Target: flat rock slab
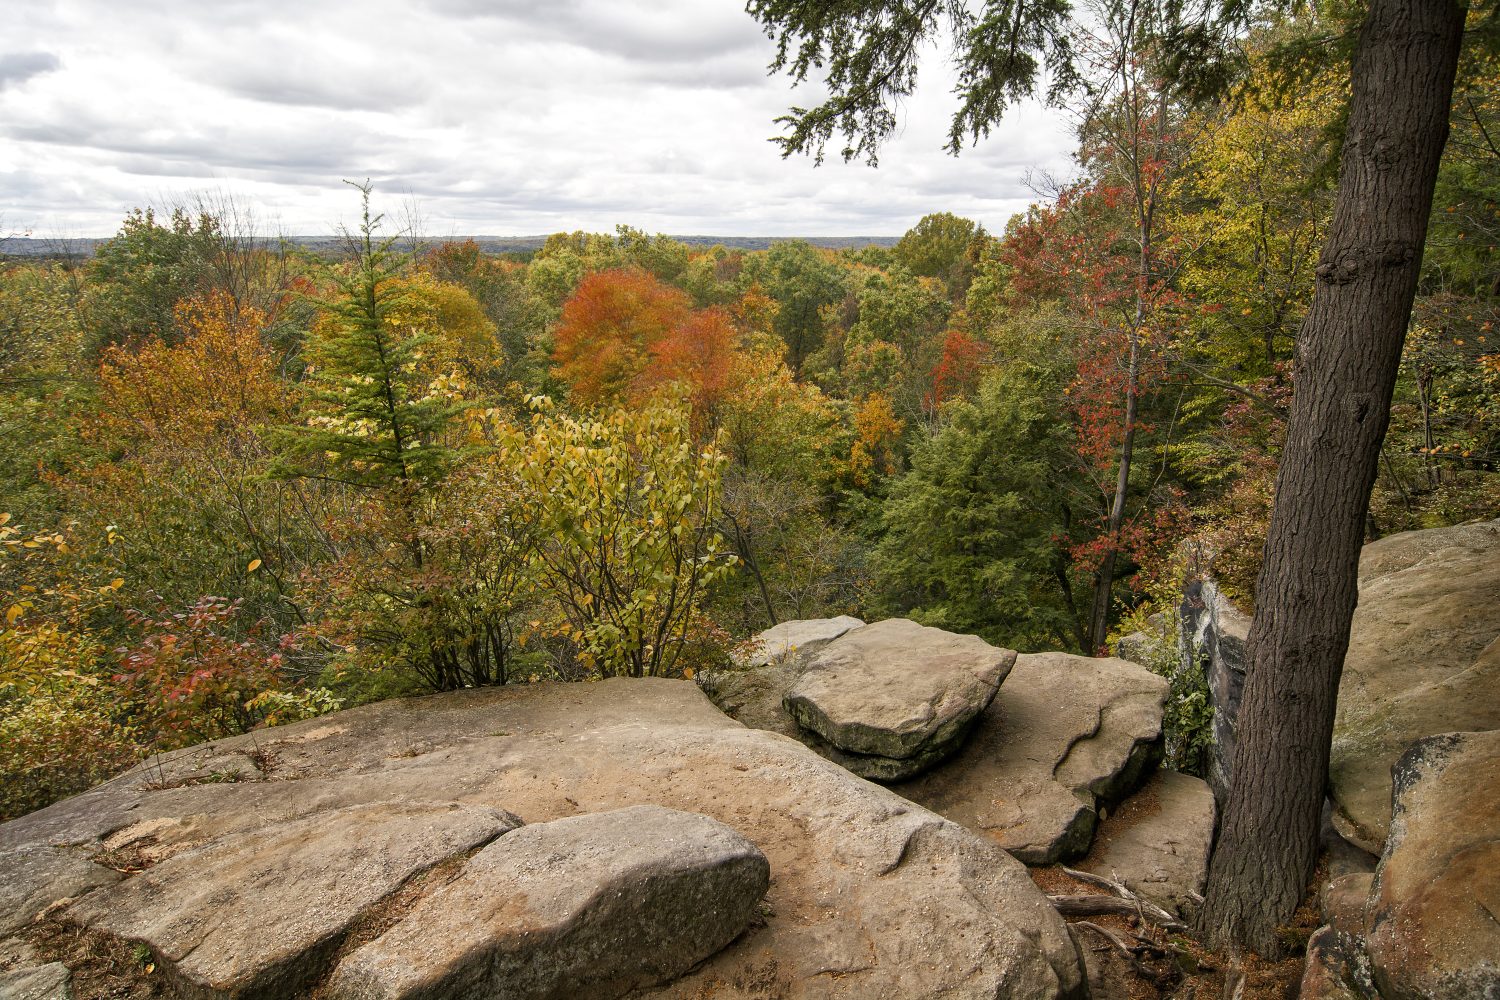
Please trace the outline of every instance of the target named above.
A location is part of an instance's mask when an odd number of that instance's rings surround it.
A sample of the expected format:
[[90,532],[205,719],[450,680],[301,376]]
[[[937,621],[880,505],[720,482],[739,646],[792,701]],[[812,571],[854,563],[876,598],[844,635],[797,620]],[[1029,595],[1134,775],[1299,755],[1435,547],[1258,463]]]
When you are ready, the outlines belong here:
[[968,743],[945,765],[896,788],[901,795],[986,836],[1025,863],[1045,864],[1086,854],[1092,841],[1099,802],[1114,803],[1135,787],[1159,757],[1163,708],[1168,692],[1168,681],[1138,665],[1118,658],[1091,658],[1062,653],[1021,654],[996,698],[982,715]]
[[55,962],[37,966],[16,969],[0,973],[0,1000],[71,1000],[71,974],[67,967]]
[[[785,695],[785,707],[798,724],[853,757],[848,766],[857,773],[882,780],[894,780],[914,774],[949,756],[961,744],[975,719],[990,703],[1015,662],[1016,652],[995,647],[978,637],[951,633],[903,619],[891,619],[851,630],[822,649]],[[865,768],[862,757],[874,758]]]
[[344,958],[329,984],[329,996],[343,1000],[475,1000],[497,996],[525,1000],[564,996],[617,997],[633,989],[669,982],[731,942],[750,923],[769,884],[769,862],[754,845],[732,829],[707,817],[656,806],[635,807],[527,826],[489,845],[467,862],[460,876],[424,899],[388,932]]
[[1217,814],[1215,796],[1207,783],[1198,778],[1166,770],[1156,772],[1137,792],[1123,802],[1099,827],[1088,856],[1075,866],[1079,869],[1115,879],[1144,898],[1191,921],[1205,888]]
[[[385,802],[434,803],[456,800],[473,807],[510,811],[534,824],[643,804],[704,814],[738,831],[767,855],[772,875],[761,919],[724,948],[669,984],[644,991],[654,998],[906,998],[1077,997],[1084,987],[1079,961],[1064,924],[1019,864],[989,841],[838,767],[791,739],[748,729],[727,718],[689,681],[620,678],[597,683],[524,685],[383,702],[215,744],[215,753],[253,750],[275,760],[267,780],[159,788],[155,764],[0,827],[0,885],[6,884],[13,851],[60,843],[88,858],[108,839],[151,843],[166,859],[105,893],[162,870],[207,841],[263,835],[305,820],[312,827],[336,810]],[[267,937],[283,923],[289,931],[318,903],[312,890],[300,889],[267,893]],[[184,864],[163,892],[190,896],[196,873]],[[382,912],[378,903],[355,926],[368,927]]]
[[823,647],[851,630],[866,625],[863,620],[850,616],[840,616],[835,618],[799,620],[783,622],[758,634],[752,641],[751,651],[737,659],[739,666],[758,667],[784,662],[793,658],[808,658]]
[[1366,546],[1361,555],[1359,601],[1351,627],[1351,639],[1341,680],[1330,764],[1330,792],[1335,805],[1334,822],[1343,837],[1378,856],[1387,836],[1391,811],[1391,767],[1413,741],[1436,733],[1500,729],[1500,520],[1392,535]]
[[355,920],[414,874],[485,843],[520,824],[513,816],[489,807],[453,803],[383,802],[353,806],[217,840],[173,855],[134,877],[91,893],[65,911],[69,919],[112,936],[149,947],[167,975],[189,993],[226,998],[289,996],[315,977]]
[[0,937],[18,930],[56,902],[84,894],[96,888],[118,881],[121,877],[118,872],[92,862],[88,857],[48,844],[33,844],[7,851],[0,880]]
[[1500,820],[1500,731],[1442,734],[1417,742],[1400,758],[1394,773],[1395,798],[1390,832],[1367,907],[1369,956],[1381,995],[1394,1000],[1420,997],[1441,1000],[1489,1000],[1500,995]]

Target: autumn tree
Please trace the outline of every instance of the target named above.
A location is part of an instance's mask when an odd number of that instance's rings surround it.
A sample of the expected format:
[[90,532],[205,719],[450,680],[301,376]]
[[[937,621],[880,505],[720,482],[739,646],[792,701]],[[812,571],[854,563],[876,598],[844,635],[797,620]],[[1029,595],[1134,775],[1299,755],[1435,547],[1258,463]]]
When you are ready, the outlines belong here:
[[983,228],[971,220],[946,212],[925,215],[912,229],[905,233],[894,249],[894,257],[914,274],[942,281],[952,301],[961,302],[966,295],[979,249],[987,237]]
[[536,508],[539,536],[537,585],[560,608],[563,634],[584,665],[604,676],[665,676],[696,665],[683,660],[706,625],[702,612],[710,588],[733,567],[733,560],[715,526],[723,453],[695,443],[684,408],[657,402],[635,411],[617,409],[580,419],[557,412],[549,400],[538,398],[532,423],[497,442],[505,461],[517,471]]
[[122,580],[107,576],[78,531],[40,531],[17,524],[9,513],[0,513],[0,686],[0,818],[10,819],[82,790],[132,764],[142,752],[115,690],[109,683],[109,654],[103,638],[90,628],[92,618],[113,604]]
[[[279,357],[265,339],[264,317],[252,306],[237,310],[224,292],[179,301],[173,317],[178,341],[148,340],[104,350],[90,406],[80,413],[74,426],[80,447],[47,481],[68,503],[86,535],[101,536],[113,526],[109,556],[127,583],[123,596],[144,608],[162,601],[185,607],[210,594],[245,600],[245,622],[267,619],[289,628],[299,615],[290,597],[288,572],[321,554],[315,525],[322,515],[320,490],[266,479],[274,457],[263,432],[291,416],[291,394],[279,375]],[[246,571],[250,563],[265,564],[262,572]]]
[[75,415],[88,407],[90,363],[86,356],[85,334],[80,318],[78,277],[59,264],[28,264],[0,268],[0,434],[8,445],[0,454],[0,496],[5,496],[8,512],[18,517],[41,516],[57,508],[58,498],[48,482],[76,453],[80,445],[71,425]]
[[154,209],[134,209],[124,220],[118,233],[99,247],[89,266],[90,285],[84,308],[91,341],[96,349],[141,338],[175,341],[174,309],[179,300],[209,289],[208,247],[215,223],[210,217],[195,217],[184,209],[175,210],[165,221],[159,220]]
[[738,333],[731,313],[718,306],[694,310],[686,294],[661,282],[638,268],[601,271],[587,276],[566,304],[554,334],[558,376],[570,386],[574,398],[585,405],[637,402],[667,387],[681,385],[689,394],[697,427],[703,432],[714,423],[716,409],[732,386]]
[[454,459],[452,443],[444,434],[452,418],[465,407],[440,377],[436,378],[421,364],[422,352],[436,340],[435,324],[411,322],[421,312],[397,270],[402,260],[393,249],[395,237],[378,238],[380,217],[371,215],[369,185],[362,187],[362,221],[358,232],[348,236],[351,264],[332,275],[338,297],[321,304],[322,314],[307,344],[308,375],[303,384],[309,415],[303,424],[288,426],[281,439],[295,463],[287,471],[333,480],[362,489],[390,489],[409,496],[439,480]]
[[564,304],[561,318],[554,333],[554,356],[558,373],[581,403],[591,404],[624,398],[651,362],[653,349],[669,339],[688,318],[692,307],[687,295],[638,269],[614,269],[592,273],[581,280],[576,291]]
[[527,268],[517,261],[500,259],[484,254],[476,242],[468,240],[460,243],[444,243],[429,251],[423,258],[423,266],[439,281],[461,287],[476,301],[494,328],[494,336],[500,352],[496,368],[487,381],[498,384],[511,380],[527,381],[535,378],[546,359],[538,349],[543,321],[542,308],[527,283]]
[[762,332],[735,358],[731,386],[717,411],[718,443],[729,458],[723,470],[723,493],[720,505],[721,533],[738,557],[741,570],[722,584],[721,618],[749,633],[785,620],[828,616],[857,610],[866,585],[862,544],[856,535],[830,517],[830,499],[842,475],[840,450],[845,435],[837,403],[811,382],[797,381],[782,358],[781,341]]

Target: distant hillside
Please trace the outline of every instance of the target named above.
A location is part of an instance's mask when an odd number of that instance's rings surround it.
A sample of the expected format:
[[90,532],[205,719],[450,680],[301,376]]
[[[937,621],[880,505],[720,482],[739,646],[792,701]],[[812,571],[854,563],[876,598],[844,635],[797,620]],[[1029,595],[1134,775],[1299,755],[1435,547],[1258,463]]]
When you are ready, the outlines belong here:
[[[775,243],[802,240],[815,246],[838,250],[870,246],[891,247],[900,240],[898,236],[836,236],[832,237],[683,235],[670,237],[691,246],[709,246],[718,245],[741,250],[763,250]],[[14,237],[0,242],[0,257],[89,257],[106,239],[102,238],[51,239]],[[473,239],[485,253],[491,254],[532,252],[540,248],[548,237],[544,235],[527,236],[456,236],[423,240],[428,245]],[[336,236],[292,236],[285,239],[290,243],[319,253],[338,254],[343,244]]]

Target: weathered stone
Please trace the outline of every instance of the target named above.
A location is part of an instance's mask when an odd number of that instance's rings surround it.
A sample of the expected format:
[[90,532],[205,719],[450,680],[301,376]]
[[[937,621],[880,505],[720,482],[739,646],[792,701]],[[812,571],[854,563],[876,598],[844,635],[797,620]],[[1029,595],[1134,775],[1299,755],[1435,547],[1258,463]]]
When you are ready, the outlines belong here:
[[752,728],[775,732],[798,739],[834,760],[840,754],[837,749],[799,727],[786,710],[783,701],[788,690],[808,667],[816,653],[835,639],[865,623],[857,618],[842,616],[834,619],[817,619],[786,622],[757,635],[753,654],[738,658],[736,666],[700,671],[695,676],[696,682],[713,703],[732,718]]
[[1330,787],[1335,806],[1334,820],[1344,837],[1378,855],[1386,838],[1391,810],[1391,767],[1413,741],[1436,733],[1500,729],[1500,520],[1393,535],[1366,546],[1361,557],[1360,593],[1340,687],[1330,766]]
[[63,963],[53,962],[35,966],[29,966],[0,972],[0,1000],[72,1000],[71,973]]
[[1368,958],[1357,935],[1331,926],[1319,928],[1308,942],[1304,972],[1298,1000],[1380,1000],[1372,982]]
[[1390,831],[1369,902],[1367,942],[1376,984],[1386,1000],[1489,1000],[1500,995],[1500,857],[1500,731],[1440,734],[1417,742],[1400,759],[1394,771],[1394,805]]
[[1144,629],[1122,636],[1116,643],[1115,656],[1151,668],[1161,663],[1176,661],[1177,652],[1167,618],[1163,613],[1151,615]]
[[849,766],[854,772],[888,781],[911,776],[952,754],[962,742],[978,715],[988,706],[1015,661],[1016,653],[994,647],[977,637],[946,632],[903,619],[891,619],[853,630],[826,646],[791,686],[785,698],[786,709],[799,724],[851,756]]
[[[6,883],[11,850],[65,839],[88,856],[111,834],[131,828],[178,852],[122,886],[184,858],[193,843],[275,829],[334,809],[376,802],[428,803],[449,800],[507,809],[535,823],[647,803],[703,814],[738,830],[769,857],[772,875],[763,921],[652,997],[781,998],[944,996],[966,998],[1077,996],[1083,988],[1081,968],[1064,924],[1021,866],[995,845],[817,756],[793,740],[744,728],[717,710],[690,681],[614,679],[595,684],[519,686],[382,702],[220,743],[222,752],[258,748],[276,759],[272,780],[148,789],[139,770],[74,799],[0,826],[0,886]],[[283,893],[277,903],[292,917],[315,904],[301,891]]]
[[1114,803],[1134,788],[1159,757],[1163,707],[1168,693],[1167,681],[1136,664],[1113,658],[1091,658],[1062,653],[1022,654],[990,707],[982,714],[970,741],[945,765],[897,788],[902,795],[986,836],[1029,864],[1044,864],[1085,854],[1092,842],[1099,802]]
[[68,918],[117,938],[149,946],[165,973],[187,991],[215,997],[275,997],[292,995],[317,974],[355,920],[414,874],[482,844],[520,824],[514,817],[490,807],[427,802],[385,802],[348,807],[222,839],[175,854],[132,878],[88,895],[65,911]]
[[14,932],[29,922],[38,914],[60,900],[82,895],[90,890],[119,880],[121,874],[92,862],[86,857],[49,844],[35,844],[6,851],[0,878],[0,936]]
[[1374,880],[1374,872],[1347,874],[1324,882],[1320,890],[1320,910],[1325,924],[1339,930],[1356,935],[1363,935],[1366,925],[1366,910]]
[[1230,766],[1237,738],[1236,724],[1246,670],[1246,647],[1251,621],[1222,594],[1214,580],[1203,580],[1189,584],[1179,611],[1181,616],[1180,641],[1181,669],[1201,671],[1207,680],[1210,700],[1214,708],[1213,729],[1214,742],[1209,756],[1208,779],[1220,801],[1227,797],[1231,778]]
[[476,1000],[496,996],[527,1000],[570,995],[604,999],[671,981],[730,942],[749,924],[770,881],[765,855],[737,832],[707,817],[652,805],[635,807],[527,826],[479,851],[456,878],[423,900],[390,930],[342,960],[330,983],[330,996],[352,1000]]
[[1334,825],[1332,803],[1325,799],[1320,831],[1319,852],[1326,863],[1328,880],[1333,880],[1352,874],[1373,874],[1380,858],[1343,838]]
[[758,634],[752,641],[752,650],[736,659],[741,667],[761,667],[784,662],[793,658],[810,659],[811,655],[852,629],[866,625],[863,620],[850,616],[841,616],[830,619],[812,619],[783,622]]
[[1075,867],[1120,881],[1139,896],[1190,919],[1195,915],[1205,886],[1217,811],[1215,798],[1209,786],[1199,778],[1165,770],[1156,772],[1137,792],[1123,802],[1099,827],[1089,854]]
[[705,670],[695,676],[696,683],[714,705],[730,717],[751,728],[779,733],[799,740],[820,751],[828,745],[797,725],[783,705],[785,694],[806,669],[807,660],[797,657],[754,668],[733,668]]

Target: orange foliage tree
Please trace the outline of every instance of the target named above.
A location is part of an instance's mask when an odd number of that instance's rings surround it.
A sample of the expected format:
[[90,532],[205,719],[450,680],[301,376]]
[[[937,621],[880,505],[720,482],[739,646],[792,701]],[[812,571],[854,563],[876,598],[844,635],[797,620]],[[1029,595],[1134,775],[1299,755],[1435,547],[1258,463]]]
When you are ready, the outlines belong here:
[[617,400],[629,395],[636,382],[650,364],[654,348],[672,335],[691,316],[691,302],[685,293],[664,284],[640,269],[601,270],[585,277],[563,307],[561,319],[556,330],[554,354],[558,375],[569,384],[575,398],[588,405]]
[[639,269],[604,270],[585,277],[565,306],[555,335],[557,374],[570,385],[575,399],[587,405],[641,400],[668,386],[684,386],[692,405],[695,430],[704,431],[714,423],[720,405],[737,380],[738,330],[732,313],[720,307],[693,310],[688,296]]
[[261,337],[266,316],[254,307],[237,307],[227,293],[219,291],[181,301],[175,309],[176,323],[186,334],[178,346],[154,339],[134,348],[115,346],[105,350],[99,377],[100,411],[93,429],[103,439],[148,441],[169,437],[179,442],[196,441],[253,422],[267,421],[280,412],[286,394],[276,374],[276,358]]

